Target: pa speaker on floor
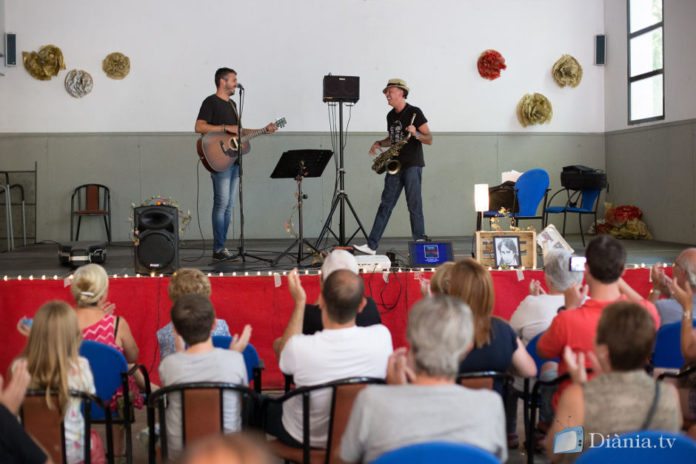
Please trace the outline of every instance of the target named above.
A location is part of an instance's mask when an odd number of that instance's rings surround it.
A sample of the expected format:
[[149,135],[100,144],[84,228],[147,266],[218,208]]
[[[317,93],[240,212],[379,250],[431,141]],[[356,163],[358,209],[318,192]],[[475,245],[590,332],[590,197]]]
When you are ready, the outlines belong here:
[[172,274],[179,266],[178,237],[178,211],[176,207],[160,205],[161,206],[142,206],[134,208],[134,230],[138,238],[138,242],[135,247],[135,272],[148,274],[152,272]]

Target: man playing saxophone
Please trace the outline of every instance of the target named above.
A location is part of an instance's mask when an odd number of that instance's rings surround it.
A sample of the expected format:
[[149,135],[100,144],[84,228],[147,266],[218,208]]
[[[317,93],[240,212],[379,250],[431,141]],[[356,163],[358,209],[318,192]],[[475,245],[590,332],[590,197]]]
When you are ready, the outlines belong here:
[[374,142],[369,151],[369,155],[376,155],[378,151],[391,146],[408,137],[408,140],[399,151],[398,160],[401,168],[394,174],[391,168],[386,173],[381,200],[367,244],[353,246],[356,250],[369,254],[375,254],[393,209],[404,188],[410,217],[411,232],[414,240],[426,240],[421,194],[421,180],[424,163],[422,144],[431,145],[433,138],[428,127],[427,120],[420,109],[405,102],[410,90],[403,79],[390,79],[383,91],[387,99],[387,103],[393,108],[387,115],[388,136],[384,139]]

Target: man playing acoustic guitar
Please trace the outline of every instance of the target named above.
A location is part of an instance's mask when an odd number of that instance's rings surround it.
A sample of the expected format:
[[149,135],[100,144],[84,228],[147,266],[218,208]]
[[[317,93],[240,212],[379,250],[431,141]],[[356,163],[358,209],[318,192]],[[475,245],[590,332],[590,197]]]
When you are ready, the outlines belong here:
[[[229,68],[220,68],[215,72],[216,93],[206,98],[202,104],[195,125],[195,132],[203,135],[212,132],[220,132],[238,136],[238,115],[236,105],[231,99],[238,85],[236,72]],[[232,213],[234,192],[236,188],[239,174],[239,166],[237,162],[233,162],[230,166],[220,171],[209,168],[213,184],[214,198],[212,214],[212,222],[214,239],[213,250],[213,260],[220,261],[229,259],[234,256],[232,252],[225,248],[227,233]],[[262,131],[266,133],[274,133],[278,128],[275,123],[269,123]],[[243,136],[246,129],[243,129]]]

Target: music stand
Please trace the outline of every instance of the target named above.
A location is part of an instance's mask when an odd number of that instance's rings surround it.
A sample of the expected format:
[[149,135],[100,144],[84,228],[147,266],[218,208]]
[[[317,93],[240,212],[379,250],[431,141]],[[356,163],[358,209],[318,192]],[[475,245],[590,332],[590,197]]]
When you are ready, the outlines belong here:
[[324,170],[333,153],[331,150],[307,149],[303,150],[292,150],[284,152],[274,169],[270,177],[275,179],[282,178],[291,178],[296,180],[298,188],[297,193],[297,199],[299,222],[299,232],[298,236],[291,245],[276,258],[271,264],[275,266],[283,256],[291,255],[290,250],[297,245],[296,263],[299,264],[310,255],[305,256],[303,246],[306,245],[319,254],[319,250],[303,237],[303,200],[307,199],[307,195],[302,192],[302,182],[305,177],[321,177]]

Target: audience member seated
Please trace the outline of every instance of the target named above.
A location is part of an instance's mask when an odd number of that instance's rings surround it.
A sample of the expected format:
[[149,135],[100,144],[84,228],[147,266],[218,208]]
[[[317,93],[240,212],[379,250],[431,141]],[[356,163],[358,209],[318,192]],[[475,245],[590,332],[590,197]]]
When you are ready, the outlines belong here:
[[[521,377],[532,377],[536,375],[536,364],[512,328],[502,319],[492,316],[494,305],[494,289],[491,275],[481,264],[470,257],[456,262],[450,273],[450,295],[457,297],[469,305],[473,314],[474,333],[473,338],[473,348],[460,364],[459,373],[487,371],[510,372]],[[508,415],[507,428],[509,447],[514,448],[519,446],[514,417],[516,410],[517,397],[509,391],[505,399]],[[502,382],[496,382],[495,388],[502,396],[503,388]]]
[[[274,342],[273,348],[279,359],[279,367],[284,374],[293,375],[295,384],[299,387],[316,385],[345,378],[360,376],[385,378],[388,357],[393,351],[390,331],[380,324],[363,327],[356,326],[356,316],[366,305],[363,281],[358,275],[348,270],[336,270],[324,281],[319,300],[323,330],[312,335],[302,334],[306,296],[297,271],[293,270],[288,276],[289,289],[295,302],[294,309],[283,335]],[[296,396],[282,404],[273,404],[267,411],[266,432],[277,437],[284,444],[297,447],[302,447],[302,397]],[[310,405],[310,443],[312,447],[326,447],[330,409],[330,391],[318,391],[312,395]]]
[[[537,347],[537,354],[544,359],[560,358],[566,345],[573,351],[586,353],[592,350],[598,322],[604,308],[614,301],[635,300],[634,292],[627,287],[621,278],[624,271],[626,252],[622,244],[610,235],[606,234],[595,238],[588,244],[585,254],[587,259],[584,274],[587,285],[574,284],[565,291],[565,310],[559,312],[549,327],[540,338]],[[654,328],[659,327],[659,317],[653,304],[646,300],[637,302],[651,314],[655,321]],[[562,375],[568,371],[565,360],[561,357],[557,374]],[[554,407],[565,386],[571,384],[569,380],[562,383],[554,397]],[[586,368],[590,368],[589,360],[586,360]]]
[[[171,318],[176,336],[180,336],[188,347],[184,350],[167,356],[160,364],[159,373],[164,386],[190,382],[222,382],[243,385],[248,383],[246,368],[242,354],[238,351],[215,348],[212,342],[212,332],[216,323],[214,307],[208,298],[200,295],[187,294],[178,297],[171,310]],[[169,395],[166,417],[169,456],[176,456],[182,448],[181,425],[181,400],[179,395]],[[223,428],[227,432],[235,432],[241,429],[241,410],[237,396],[234,392],[225,392]]]
[[433,273],[429,281],[427,280],[421,280],[421,294],[425,297],[440,294],[448,294],[450,283],[450,273],[455,263],[451,261],[446,261],[437,267]]
[[[637,303],[623,301],[610,304],[603,309],[597,326],[593,352],[589,350],[574,352],[568,345],[564,350],[564,359],[574,383],[566,388],[560,398],[550,436],[568,427],[582,426],[584,430],[583,444],[586,449],[610,436],[636,430],[662,430],[678,432],[681,426],[679,402],[675,388],[670,384],[655,380],[645,372],[644,368],[653,349],[656,329],[654,318]],[[552,461],[574,460],[578,454],[553,455],[553,440],[547,440],[547,454]],[[591,361],[595,376],[588,382],[585,366],[586,359]]]
[[[684,286],[684,282],[690,282],[692,289],[696,289],[696,248],[688,248],[679,255],[672,270],[672,279],[665,275],[664,269],[658,264],[653,265],[651,272],[652,288],[647,300],[654,303],[660,316],[661,326],[682,321],[682,307],[676,299],[672,297],[670,287],[672,280],[676,280],[679,286]],[[660,299],[663,294],[666,298]]]
[[31,376],[27,369],[27,360],[21,360],[15,364],[12,377],[6,388],[3,389],[2,375],[0,378],[0,462],[6,464],[34,464],[53,463],[40,445],[35,442],[18,421],[17,417],[27,389],[31,381]]
[[[51,301],[41,306],[36,312],[25,349],[12,366],[13,370],[20,368],[20,361],[26,360],[31,379],[30,389],[57,390],[58,403],[57,407],[62,415],[65,438],[66,463],[73,464],[84,460],[84,419],[81,409],[81,400],[69,396],[69,390],[83,391],[92,394],[96,392],[92,373],[88,361],[79,355],[79,347],[82,341],[82,337],[75,312],[68,303],[61,301]],[[90,436],[91,444],[91,461],[95,463],[105,463],[104,447],[99,436],[93,429]],[[47,395],[48,407],[56,408]]]
[[[174,304],[179,297],[185,294],[195,294],[210,298],[211,292],[211,285],[209,279],[204,273],[197,269],[187,268],[180,268],[171,277],[168,288],[168,293],[170,301]],[[177,339],[174,335],[173,326],[171,322],[157,331],[157,335],[160,352],[160,360],[173,353],[184,348],[182,347],[177,347],[175,343]],[[212,335],[230,336],[229,328],[225,320],[221,319],[216,319],[216,325]],[[251,335],[249,326],[242,335],[248,342],[248,336]],[[239,351],[243,351],[247,344],[243,342],[243,347],[239,347],[233,348]]]
[[410,349],[398,348],[389,359],[387,378],[388,385],[368,386],[357,396],[341,445],[341,459],[348,462],[371,462],[386,452],[409,445],[433,441],[441,441],[470,444],[488,450],[504,462],[507,458],[503,406],[499,395],[487,390],[472,390],[455,384],[459,364],[471,347],[474,330],[471,311],[461,300],[444,295],[423,298],[409,310],[407,336]]
[[271,464],[272,459],[263,442],[256,437],[243,432],[227,435],[217,436],[202,440],[187,448],[179,462],[182,464]]
[[[536,336],[547,329],[558,312],[559,308],[565,305],[563,292],[572,285],[582,283],[583,273],[571,271],[569,263],[571,254],[565,250],[549,251],[544,257],[544,266],[545,282],[548,289],[548,294],[543,288],[540,282],[536,280],[530,281],[530,294],[522,301],[513,314],[510,320],[510,325],[516,332],[525,346]],[[543,450],[542,442],[553,418],[552,398],[557,386],[542,386],[540,390],[541,402],[539,413],[539,421],[536,425],[535,435],[536,447],[539,451]],[[540,367],[539,379],[546,381],[552,380],[558,376],[558,366],[556,362],[548,361]],[[509,404],[508,422],[516,423],[516,407]],[[522,386],[519,380],[515,382],[517,390],[522,390]]]
[[[696,273],[686,270],[688,278],[680,284],[678,278],[669,283],[671,292],[674,297],[681,305],[683,309],[680,338],[682,355],[685,361],[682,371],[692,368],[696,365],[696,331],[693,327],[693,308],[694,296],[693,289],[696,285]],[[696,440],[696,373],[692,373],[680,379],[678,383],[681,407],[686,429],[689,436]]]
[[544,268],[545,282],[549,292],[545,291],[538,280],[531,280],[530,285],[530,294],[519,305],[510,319],[510,324],[526,346],[532,338],[547,329],[556,315],[559,308],[565,305],[564,296],[564,291],[573,284],[582,283],[583,273],[570,271],[569,264],[571,254],[566,251],[551,251],[544,256]]
[[[358,265],[354,255],[345,250],[338,249],[333,251],[325,258],[321,268],[321,275],[320,286],[328,278],[330,274],[339,269],[347,269],[358,275],[359,271]],[[303,334],[310,335],[323,329],[321,315],[321,311],[318,304],[306,304],[305,309],[302,332]],[[362,311],[357,314],[356,321],[356,325],[364,327],[376,324],[381,324],[381,318],[375,301],[370,297],[366,297],[366,304]]]

